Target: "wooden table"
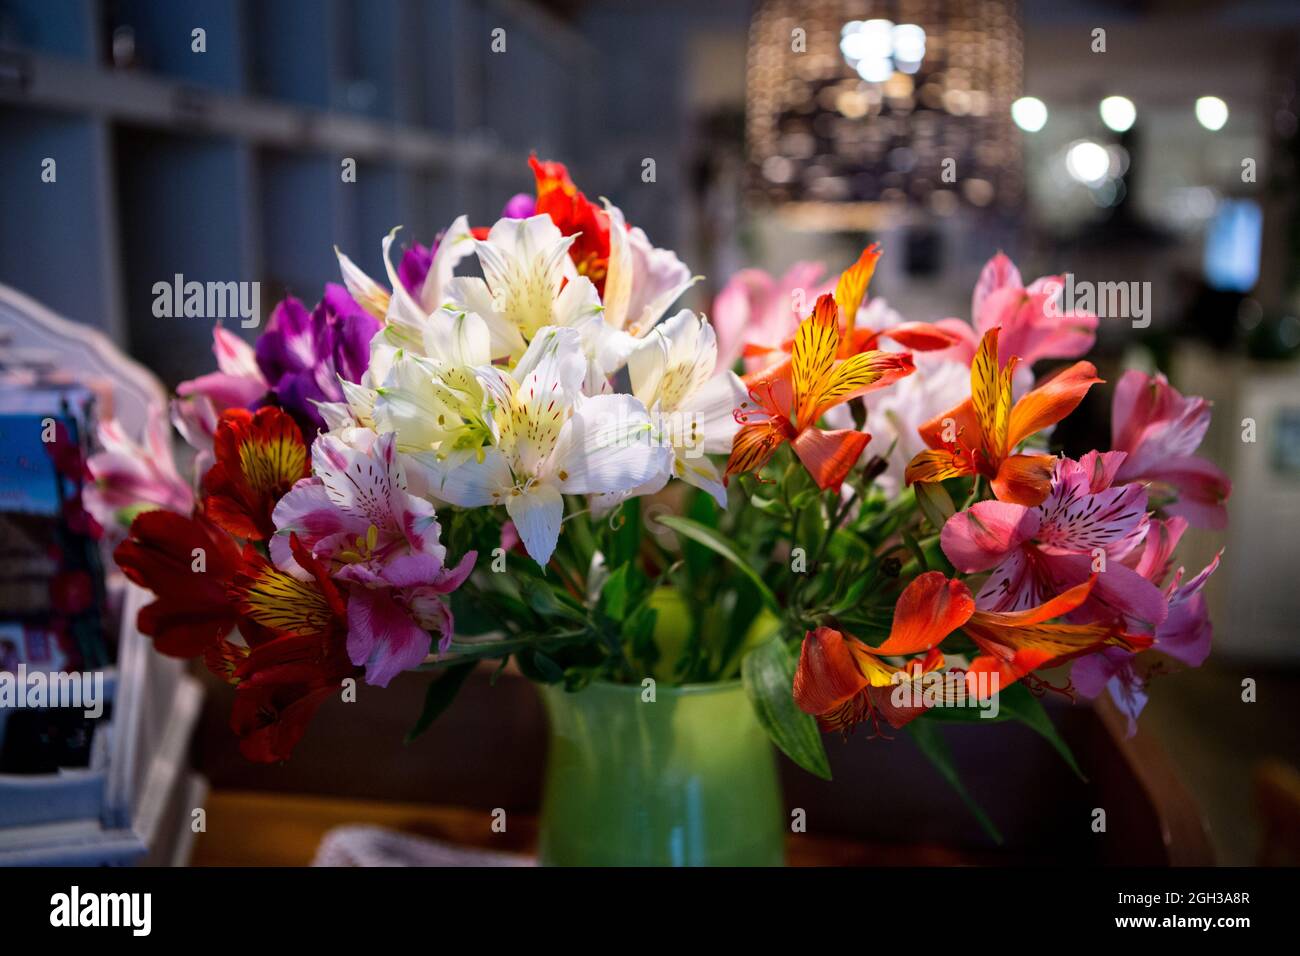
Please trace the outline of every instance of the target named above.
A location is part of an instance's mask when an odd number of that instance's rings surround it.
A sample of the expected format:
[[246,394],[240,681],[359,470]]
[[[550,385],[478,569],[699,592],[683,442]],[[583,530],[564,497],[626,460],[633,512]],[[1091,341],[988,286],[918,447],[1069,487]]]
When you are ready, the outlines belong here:
[[[506,833],[492,833],[490,814],[483,809],[228,790],[211,792],[207,801],[206,831],[197,837],[191,863],[198,866],[305,866],[311,862],[325,833],[336,826],[363,824],[374,825],[466,846],[527,854],[536,853],[537,819],[531,815],[511,813]],[[1000,853],[994,854],[923,845],[878,845],[792,833],[787,839],[787,861],[792,866],[853,865],[889,866],[910,865],[974,865],[1017,862]]]

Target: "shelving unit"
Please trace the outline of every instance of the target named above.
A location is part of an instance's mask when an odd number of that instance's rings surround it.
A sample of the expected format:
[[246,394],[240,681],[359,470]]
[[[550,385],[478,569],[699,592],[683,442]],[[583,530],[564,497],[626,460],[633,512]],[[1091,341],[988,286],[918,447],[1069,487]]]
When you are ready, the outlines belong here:
[[[0,279],[77,321],[96,326],[172,384],[210,368],[210,324],[206,319],[153,317],[153,285],[181,273],[188,281],[260,281],[263,321],[286,290],[312,303],[338,274],[332,248],[336,244],[372,274],[382,275],[380,240],[393,225],[404,225],[403,240],[427,242],[461,211],[479,223],[497,215],[505,197],[531,187],[526,154],[563,155],[573,150],[574,112],[587,46],[579,35],[535,5],[512,0],[0,0]],[[507,30],[507,53],[492,53],[492,30]],[[357,160],[357,182],[342,182],[343,158]],[[42,183],[42,161],[56,159],[56,181]],[[192,50],[192,30],[205,29],[205,52]]]

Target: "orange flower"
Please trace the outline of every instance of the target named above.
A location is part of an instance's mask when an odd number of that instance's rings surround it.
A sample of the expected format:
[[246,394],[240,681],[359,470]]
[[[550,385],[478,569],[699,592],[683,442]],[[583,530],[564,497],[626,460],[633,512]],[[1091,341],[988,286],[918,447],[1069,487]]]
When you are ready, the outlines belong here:
[[306,447],[298,427],[288,414],[276,407],[264,407],[253,413],[240,409],[232,409],[222,413],[214,438],[215,463],[204,476],[205,510],[211,520],[231,534],[249,540],[267,540],[276,532],[271,515],[276,503],[300,479],[308,476],[310,468]]
[[[793,684],[793,697],[798,708],[817,717],[822,730],[849,730],[862,720],[882,716],[896,729],[923,713],[924,707],[896,707],[892,699],[896,684],[942,667],[944,661],[937,644],[971,617],[975,605],[968,589],[960,581],[948,581],[940,572],[929,572],[915,579],[899,597],[889,638],[875,649],[856,638],[824,626],[806,634]],[[925,658],[911,660],[901,668],[883,661],[881,657],[925,653]]]
[[[842,323],[840,343],[836,354],[836,358],[845,359],[862,352],[876,349],[881,338],[888,338],[907,348],[919,351],[928,351],[942,349],[958,344],[958,338],[931,324],[919,322],[903,322],[884,330],[855,329],[856,318],[881,253],[879,244],[872,244],[863,250],[858,260],[840,275],[834,291],[834,298]],[[775,358],[791,352],[794,341],[792,337],[777,347],[749,344],[742,351],[746,358],[761,357]]]
[[1016,612],[975,611],[961,628],[984,653],[975,658],[967,669],[968,692],[974,694],[981,683],[977,677],[982,673],[997,674],[992,692],[1010,685],[1037,670],[1053,667],[1108,646],[1134,652],[1150,647],[1154,639],[1149,635],[1126,634],[1112,623],[1068,624],[1047,622],[1076,610],[1087,598],[1096,580],[1095,576],[1036,607]]
[[851,429],[823,431],[815,424],[828,409],[912,373],[914,366],[909,353],[862,352],[837,363],[841,342],[836,301],[831,295],[820,296],[811,316],[799,323],[790,359],[744,378],[755,408],[746,403],[736,413],[742,426],[736,433],[726,471],[727,475],[762,469],[779,446],[788,441],[821,488],[828,489],[841,483],[868,443],[871,435]]
[[994,495],[1000,500],[1030,506],[1042,503],[1049,491],[1054,455],[1015,454],[1015,447],[1033,434],[1062,420],[1075,409],[1091,386],[1101,382],[1090,362],[1080,361],[1044,381],[1018,401],[1012,404],[1012,376],[1018,360],[1013,357],[1002,370],[998,366],[998,328],[984,334],[971,366],[971,398],[922,426],[919,433],[931,448],[915,456],[906,469],[905,482],[934,482],[961,475],[981,475],[990,480]]
[[[831,628],[821,627],[805,635],[792,692],[799,709],[816,716],[823,730],[849,729],[863,719],[883,716],[895,729],[924,713],[925,705],[895,705],[893,693],[900,681],[915,679],[944,665],[939,645],[951,633],[961,628],[982,651],[965,671],[966,694],[975,698],[997,692],[1034,672],[1111,645],[1136,652],[1152,645],[1150,636],[1124,634],[1110,624],[1054,624],[1046,623],[1081,606],[1093,585],[1094,578],[1035,608],[1009,614],[977,610],[966,584],[935,571],[922,574],[899,595],[889,639],[875,648]],[[899,666],[884,662],[881,657],[924,654]],[[995,681],[980,680],[981,673],[996,674]]]

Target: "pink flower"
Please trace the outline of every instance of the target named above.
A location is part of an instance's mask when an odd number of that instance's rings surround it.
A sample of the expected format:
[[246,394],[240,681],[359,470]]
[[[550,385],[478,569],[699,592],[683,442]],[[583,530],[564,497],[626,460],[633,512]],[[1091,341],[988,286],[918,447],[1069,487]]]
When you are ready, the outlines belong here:
[[[730,370],[741,357],[746,357],[746,371],[753,372],[763,367],[767,360],[761,356],[746,356],[746,346],[762,351],[777,350],[794,334],[799,322],[821,295],[834,292],[835,282],[824,278],[825,266],[815,262],[798,262],[778,280],[760,269],[745,269],[735,274],[715,299],[712,320],[717,337],[718,351],[717,369]],[[803,315],[797,309],[796,291],[801,292]]]
[[112,418],[99,424],[98,437],[103,450],[87,458],[87,466],[93,481],[83,492],[85,507],[100,525],[128,527],[136,512],[156,507],[188,516],[194,505],[194,497],[190,487],[179,475],[173,460],[169,425],[161,407],[150,407],[142,446],[137,444],[123,431],[119,422]]
[[1128,454],[1118,476],[1120,481],[1149,483],[1162,511],[1168,514],[1185,517],[1193,526],[1223,529],[1228,521],[1225,504],[1232,487],[1226,475],[1212,463],[1193,454],[1204,438],[1210,419],[1210,403],[1201,397],[1186,397],[1170,386],[1164,375],[1149,376],[1138,370],[1131,370],[1123,375],[1114,393],[1112,421],[1112,448]]
[[1087,353],[1094,343],[1098,318],[1087,313],[1063,312],[1059,299],[1064,283],[1063,276],[1041,277],[1026,287],[1017,268],[1005,254],[999,252],[984,266],[973,292],[970,324],[952,317],[934,324],[959,339],[960,344],[942,354],[970,364],[983,334],[994,327],[1002,329],[999,341],[999,363],[1004,364],[1013,356],[1018,356],[1025,368],[1042,359],[1072,359]]
[[178,398],[171,405],[172,422],[188,443],[199,453],[195,461],[195,473],[200,476],[205,472],[212,459],[213,438],[220,413],[230,408],[251,408],[265,396],[269,387],[258,366],[254,349],[237,336],[218,325],[213,328],[213,349],[219,370],[181,383],[177,387]]
[[[1221,552],[1198,575],[1183,583],[1184,568],[1179,567],[1163,591],[1168,607],[1167,617],[1156,629],[1152,650],[1159,651],[1190,667],[1199,666],[1208,656],[1211,646],[1212,628],[1202,590],[1210,575],[1217,569]],[[1094,698],[1107,690],[1119,709],[1128,717],[1130,737],[1136,730],[1136,721],[1147,700],[1149,676],[1138,655],[1116,648],[1109,648],[1079,660],[1072,665],[1071,680],[1081,695]],[[1132,564],[1136,571],[1158,585],[1169,575],[1173,551],[1187,526],[1185,519],[1174,517],[1166,521],[1152,521],[1144,549]]]
[[1123,461],[1122,454],[1091,452],[1078,461],[1060,460],[1054,468],[1048,497],[1035,507],[998,501],[982,501],[948,519],[941,533],[941,547],[957,569],[966,573],[993,571],[975,599],[981,610],[1016,611],[1036,606],[1098,574],[1098,579],[1086,602],[1069,616],[1071,621],[1120,620],[1126,630],[1152,634],[1168,615],[1166,600],[1154,583],[1123,562],[1147,536],[1149,526],[1145,488],[1139,484],[1111,486]]
[[419,665],[430,651],[430,631],[440,634],[440,649],[445,650],[452,638],[452,614],[440,597],[460,586],[473,568],[477,553],[469,551],[454,568],[445,567],[446,553],[433,505],[408,492],[394,432],[376,436],[373,432],[357,430],[358,447],[349,447],[333,435],[320,435],[312,446],[313,476],[297,483],[277,504],[272,517],[278,531],[269,544],[275,564],[299,577],[305,574],[290,554],[289,533],[294,533],[313,555],[329,568],[333,579],[350,584],[348,652],[353,664],[365,665],[367,682],[384,687],[397,673]]

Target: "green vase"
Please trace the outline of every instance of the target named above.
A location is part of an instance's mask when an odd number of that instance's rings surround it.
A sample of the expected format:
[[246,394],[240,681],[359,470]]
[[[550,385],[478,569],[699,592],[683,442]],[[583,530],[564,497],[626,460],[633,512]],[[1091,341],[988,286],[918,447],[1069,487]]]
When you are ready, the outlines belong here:
[[595,682],[576,694],[555,685],[540,686],[550,723],[550,740],[540,831],[540,854],[543,865],[638,866],[781,866],[784,856],[784,814],[772,746],[755,717],[740,681],[657,688],[654,701],[645,701],[642,686]]

